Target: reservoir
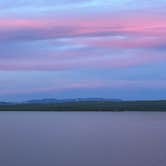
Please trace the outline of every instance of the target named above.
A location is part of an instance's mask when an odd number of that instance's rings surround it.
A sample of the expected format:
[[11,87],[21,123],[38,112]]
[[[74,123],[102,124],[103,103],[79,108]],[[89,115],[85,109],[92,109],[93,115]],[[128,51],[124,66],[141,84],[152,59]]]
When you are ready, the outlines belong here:
[[166,166],[166,112],[154,112],[0,112],[0,165],[3,166]]

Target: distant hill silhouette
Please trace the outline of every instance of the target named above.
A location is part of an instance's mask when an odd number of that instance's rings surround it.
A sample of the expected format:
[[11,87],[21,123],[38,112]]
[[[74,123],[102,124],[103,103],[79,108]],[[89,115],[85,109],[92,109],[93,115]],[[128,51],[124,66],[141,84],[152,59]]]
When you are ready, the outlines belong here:
[[8,102],[0,102],[0,105],[12,105],[14,103]]
[[66,99],[56,99],[52,98],[50,99],[45,99],[33,100],[25,101],[25,103],[30,103],[34,104],[32,103],[36,104],[34,103],[38,104],[36,103],[43,104],[41,103],[45,104],[54,103],[59,103],[74,102],[82,102],[80,101],[85,102],[91,101],[91,102],[95,101],[93,102],[100,101],[98,102],[103,101],[117,102],[116,101],[118,102],[123,100],[119,99],[114,99],[98,98],[82,98]]

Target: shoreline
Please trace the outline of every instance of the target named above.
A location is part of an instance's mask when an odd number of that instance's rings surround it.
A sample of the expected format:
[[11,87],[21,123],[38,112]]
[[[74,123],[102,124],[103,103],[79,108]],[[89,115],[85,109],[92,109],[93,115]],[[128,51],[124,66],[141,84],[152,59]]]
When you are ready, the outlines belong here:
[[34,103],[36,104],[28,103],[15,104],[5,105],[0,105],[0,111],[26,111],[49,112],[116,112],[135,111],[139,111],[166,112],[166,101],[124,101],[120,102],[78,102],[58,103],[51,103],[47,104],[43,103]]

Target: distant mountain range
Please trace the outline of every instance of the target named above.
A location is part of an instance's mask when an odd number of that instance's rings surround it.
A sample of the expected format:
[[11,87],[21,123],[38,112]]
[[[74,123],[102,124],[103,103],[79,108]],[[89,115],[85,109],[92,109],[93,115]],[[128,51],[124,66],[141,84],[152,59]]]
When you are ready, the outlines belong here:
[[94,102],[98,101],[98,102],[102,101],[105,102],[103,101],[118,102],[123,100],[119,99],[114,99],[98,98],[82,98],[66,99],[59,99],[49,98],[51,99],[47,98],[49,99],[44,99],[30,100],[22,102],[0,102],[0,105],[6,105],[21,104],[49,104],[60,103],[75,102],[91,102],[95,101]]
[[0,102],[0,105],[11,105],[15,103],[9,102]]
[[26,101],[23,103],[35,103],[33,104],[37,103],[42,104],[57,103],[61,103],[72,102],[82,102],[80,101],[85,102],[92,101],[90,102],[96,101],[94,102],[99,101],[111,101],[115,102],[122,101],[121,99],[112,99],[98,98],[75,98],[73,99],[47,99],[33,100]]

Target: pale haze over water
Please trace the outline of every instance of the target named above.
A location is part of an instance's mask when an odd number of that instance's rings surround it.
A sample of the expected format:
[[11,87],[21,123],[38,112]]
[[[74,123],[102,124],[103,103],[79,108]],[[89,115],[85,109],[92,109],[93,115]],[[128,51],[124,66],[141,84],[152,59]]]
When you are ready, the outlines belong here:
[[165,156],[166,152],[166,131],[165,133],[166,125],[166,113],[156,112],[125,112],[115,113],[107,112],[109,113],[95,112],[73,112],[67,113],[53,112],[49,113],[45,112],[0,112],[0,165],[3,166],[77,166],[166,166],[166,160]]

